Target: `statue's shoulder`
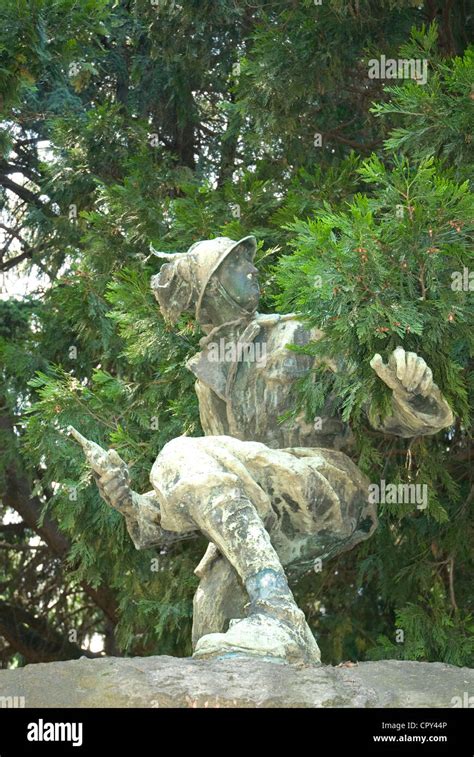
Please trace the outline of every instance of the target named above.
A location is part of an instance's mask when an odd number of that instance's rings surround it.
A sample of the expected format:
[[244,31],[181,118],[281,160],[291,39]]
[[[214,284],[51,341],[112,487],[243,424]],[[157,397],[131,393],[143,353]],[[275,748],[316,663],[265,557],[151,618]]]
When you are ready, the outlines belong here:
[[317,341],[322,337],[323,333],[320,329],[314,327],[312,328],[302,322],[295,313],[285,314],[261,314],[257,313],[255,317],[255,321],[260,328],[260,332],[264,331],[265,335],[265,341],[273,343],[273,347],[283,347],[289,344],[304,345],[311,341]]
[[282,315],[273,314],[262,316],[258,315],[256,321],[260,327],[259,341],[265,343],[266,355],[266,362],[259,372],[265,374],[266,379],[290,385],[293,380],[302,376],[311,368],[313,360],[311,356],[292,350],[291,347],[296,346],[303,347],[312,341],[318,340],[323,335],[320,330],[310,328],[305,324],[294,314],[288,314]]

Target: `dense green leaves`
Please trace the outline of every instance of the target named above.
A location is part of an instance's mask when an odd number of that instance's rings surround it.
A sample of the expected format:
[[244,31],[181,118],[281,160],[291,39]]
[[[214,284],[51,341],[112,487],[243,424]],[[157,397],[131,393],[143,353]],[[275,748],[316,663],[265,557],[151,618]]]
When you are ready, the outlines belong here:
[[[24,2],[4,0],[0,28],[0,201],[3,208],[0,271],[11,272],[0,306],[1,393],[0,542],[8,536],[11,548],[0,550],[0,600],[48,623],[48,639],[77,631],[77,648],[55,646],[49,657],[7,632],[0,606],[1,665],[81,655],[97,632],[109,654],[189,654],[194,569],[206,546],[202,538],[158,550],[135,551],[120,516],[101,501],[83,463],[80,449],[63,432],[70,423],[104,446],[114,446],[131,467],[133,487],[146,492],[150,467],[161,446],[178,434],[201,434],[193,380],[184,363],[198,348],[199,332],[185,317],[172,332],[163,322],[148,284],[159,265],[148,249],[182,250],[205,237],[257,235],[263,310],[293,310],[325,331],[325,339],[308,349],[345,362],[347,369],[336,375],[322,368],[304,380],[294,402],[314,417],[330,393],[357,435],[356,460],[369,475],[401,483],[409,476],[431,485],[427,511],[384,504],[378,533],[370,542],[333,562],[322,574],[307,573],[293,587],[328,661],[388,656],[472,664],[472,499],[469,468],[469,389],[472,384],[472,290],[464,285],[472,268],[472,205],[467,182],[472,176],[470,137],[472,51],[466,48],[462,9],[433,26],[432,3],[327,0],[320,7],[310,0],[296,4],[149,0]],[[385,437],[370,430],[365,412],[369,396],[375,412],[385,412],[389,395],[368,365],[375,351],[386,357],[398,343],[423,355],[456,413],[456,427],[433,438],[407,440]],[[429,58],[429,79],[423,87],[409,80],[385,83],[367,77],[367,60],[380,55]],[[41,550],[29,549],[41,515]],[[26,525],[25,488],[35,513]],[[29,296],[16,297],[24,283],[30,273]],[[62,552],[57,533],[68,539]]]

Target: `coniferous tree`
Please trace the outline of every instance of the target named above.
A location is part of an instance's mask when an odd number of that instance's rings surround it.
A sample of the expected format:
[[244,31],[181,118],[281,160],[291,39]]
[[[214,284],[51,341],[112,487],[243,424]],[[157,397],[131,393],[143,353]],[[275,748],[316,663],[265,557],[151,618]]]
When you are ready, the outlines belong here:
[[[63,432],[69,422],[104,446],[113,445],[131,466],[133,487],[145,491],[152,461],[165,442],[181,433],[201,434],[192,377],[183,366],[201,336],[184,318],[173,333],[164,326],[148,284],[157,267],[148,247],[176,251],[208,236],[257,234],[263,293],[262,309],[294,309],[326,330],[325,349],[345,356],[355,367],[355,375],[338,377],[335,388],[329,375],[308,376],[298,399],[315,416],[323,394],[334,389],[360,440],[355,457],[370,475],[404,481],[410,475],[431,485],[428,512],[386,507],[374,540],[337,560],[321,575],[311,572],[293,586],[329,662],[387,655],[472,665],[472,493],[469,475],[468,398],[472,352],[469,290],[452,288],[452,274],[473,266],[468,255],[472,218],[467,185],[472,164],[470,132],[472,52],[465,49],[461,2],[435,26],[437,4],[374,2],[316,4],[175,2],[18,2],[4,1],[0,28],[2,119],[0,134],[3,238],[0,265],[7,291],[0,303],[1,396],[0,625],[3,665],[80,656],[94,632],[103,635],[107,654],[189,654],[192,596],[198,582],[192,572],[206,544],[203,539],[184,540],[142,553],[134,550],[120,516],[102,502],[83,464],[81,453]],[[383,413],[387,398],[367,364],[375,351],[387,354],[399,342],[425,356],[457,415],[456,428],[432,438],[407,442],[368,433],[362,411],[366,395],[371,392]],[[367,77],[367,60],[381,55],[429,58],[429,79],[424,87],[406,80],[390,87]],[[25,274],[31,269],[35,276],[27,298],[7,297],[11,273]],[[397,643],[396,629],[404,630],[404,643]]]

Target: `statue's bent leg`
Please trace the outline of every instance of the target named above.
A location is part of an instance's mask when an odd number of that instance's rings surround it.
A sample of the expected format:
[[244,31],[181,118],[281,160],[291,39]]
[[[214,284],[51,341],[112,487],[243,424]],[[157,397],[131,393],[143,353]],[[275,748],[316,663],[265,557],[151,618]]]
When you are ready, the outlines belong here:
[[320,662],[319,650],[302,612],[296,605],[283,568],[264,525],[251,501],[245,497],[226,500],[224,495],[220,494],[217,501],[199,502],[189,509],[193,519],[203,533],[213,542],[232,565],[245,587],[249,598],[247,618],[231,621],[227,633],[214,633],[203,636],[196,644],[194,656],[199,657],[221,656],[227,654],[250,654],[290,661]]
[[[217,548],[235,570],[248,595],[247,618],[231,620],[227,633],[212,633],[202,636],[196,644],[194,657],[212,657],[234,654],[252,655],[280,661],[317,663],[320,659],[319,649],[302,611],[297,607],[287,581],[284,570],[257,509],[249,497],[245,496],[240,477],[245,477],[245,471],[234,472],[239,465],[238,458],[233,459],[231,446],[243,444],[228,437],[202,438],[196,439],[181,437],[165,445],[152,469],[151,480],[159,499],[163,527],[171,530],[184,531],[197,527]],[[222,460],[222,438],[230,445],[226,459]]]
[[201,579],[193,601],[192,645],[194,650],[200,638],[209,633],[227,631],[231,619],[246,617],[247,594],[235,570],[226,558],[215,549],[214,545],[210,544],[208,548],[214,550],[212,561],[208,561],[202,572],[198,568],[194,571]]

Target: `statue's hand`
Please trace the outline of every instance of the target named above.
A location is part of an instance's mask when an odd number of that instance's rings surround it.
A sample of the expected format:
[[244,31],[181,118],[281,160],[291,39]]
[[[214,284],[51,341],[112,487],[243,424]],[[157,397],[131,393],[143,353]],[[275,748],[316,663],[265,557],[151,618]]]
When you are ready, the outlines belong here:
[[432,372],[423,359],[413,352],[407,352],[400,346],[394,350],[389,359],[388,364],[384,364],[382,358],[379,354],[375,354],[369,364],[385,384],[397,394],[418,394],[425,397],[430,394],[434,386]]
[[114,449],[109,449],[107,453],[109,466],[106,472],[101,475],[94,471],[93,472],[100,494],[104,501],[112,507],[122,512],[129,510],[132,506],[132,491],[129,485],[129,471],[126,464]]

